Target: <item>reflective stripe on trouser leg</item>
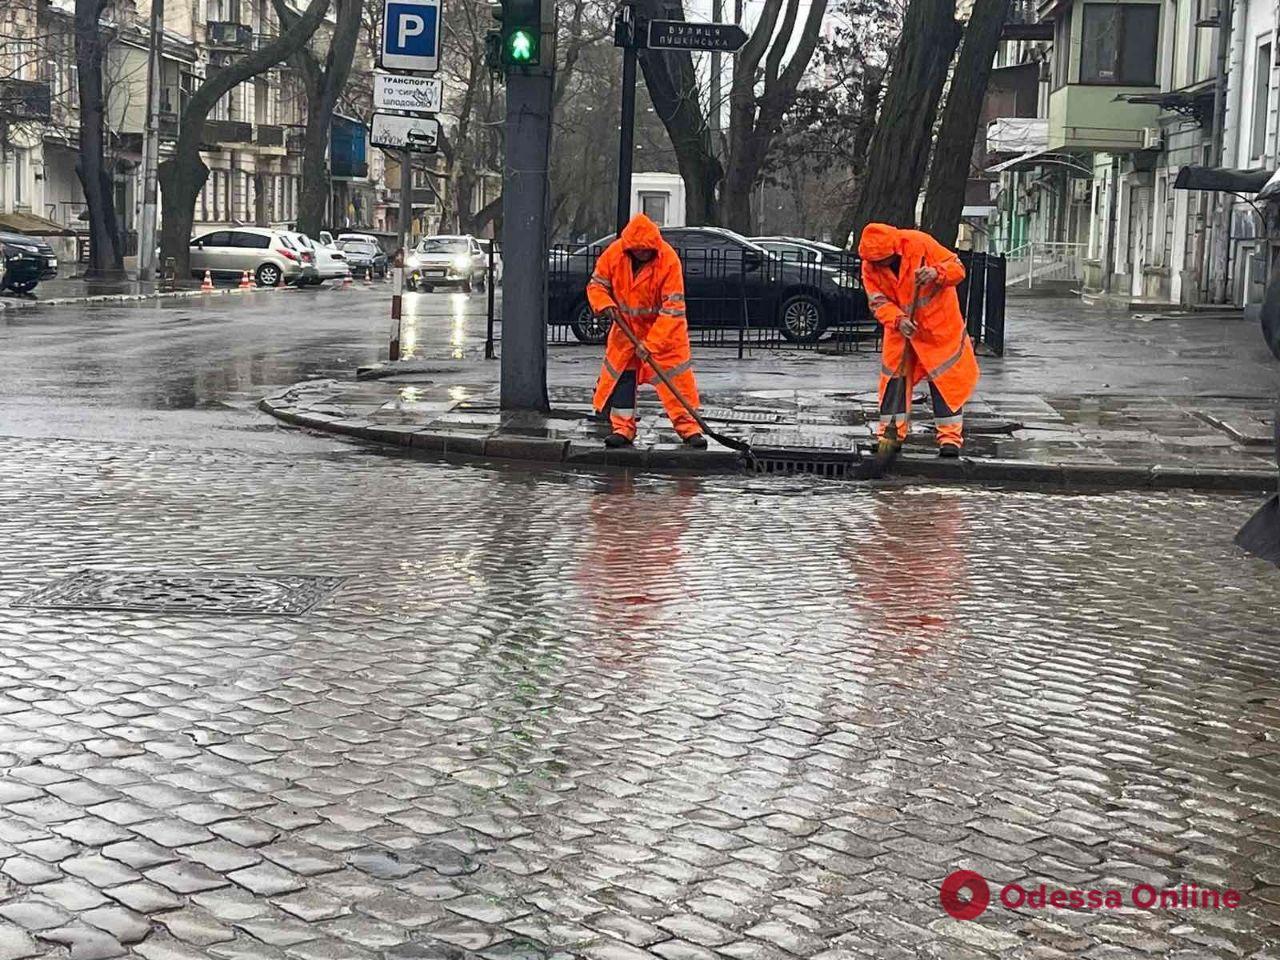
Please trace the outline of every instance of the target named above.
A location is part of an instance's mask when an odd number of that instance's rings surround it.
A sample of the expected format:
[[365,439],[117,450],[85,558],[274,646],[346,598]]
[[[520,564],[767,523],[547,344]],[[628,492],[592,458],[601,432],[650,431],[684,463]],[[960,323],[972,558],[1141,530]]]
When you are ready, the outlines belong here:
[[[654,384],[660,400],[678,435],[685,438],[701,433],[701,428],[681,403],[660,379]],[[700,409],[700,402],[696,380],[689,360],[668,369],[664,367],[664,371],[675,387],[694,410]]]
[[936,438],[939,445],[946,444],[963,445],[963,407],[953,410],[947,404],[936,385],[930,381],[930,388],[935,421]]
[[896,437],[900,440],[905,440],[908,433],[909,423],[910,389],[905,378],[894,377],[888,379],[883,389],[879,411],[879,421],[876,435],[883,438],[891,424],[896,426]]
[[615,432],[634,440],[637,430],[636,415],[636,402],[637,380],[635,371],[630,369],[623,372],[616,383],[606,405],[609,412],[611,428]]

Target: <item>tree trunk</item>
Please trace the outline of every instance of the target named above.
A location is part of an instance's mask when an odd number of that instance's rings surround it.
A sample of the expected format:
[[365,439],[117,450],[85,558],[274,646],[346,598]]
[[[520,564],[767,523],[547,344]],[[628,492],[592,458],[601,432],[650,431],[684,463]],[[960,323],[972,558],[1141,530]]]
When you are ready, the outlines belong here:
[[311,0],[303,15],[287,30],[282,27],[281,34],[265,46],[221,69],[211,70],[207,78],[192,95],[180,123],[174,155],[159,166],[162,221],[161,245],[163,260],[174,259],[177,276],[186,278],[190,273],[189,245],[194,218],[194,207],[209,172],[200,156],[206,118],[220,98],[239,84],[292,57],[307,42],[323,20],[329,0]]
[[838,220],[833,242],[839,246],[847,248],[860,202],[866,174],[868,153],[876,125],[883,85],[883,76],[878,72],[868,75],[864,80],[858,117],[853,138],[851,171],[853,189],[844,212]]
[[850,230],[856,238],[868,222],[880,221],[907,228],[915,224],[915,209],[928,164],[932,134],[939,101],[962,30],[954,18],[954,0],[910,0],[902,33],[891,66],[886,95],[868,156],[868,170]]
[[[713,152],[710,128],[699,100],[699,83],[689,52],[638,50],[639,63],[651,101],[669,136],[686,190],[686,222],[690,225],[718,224],[719,212],[715,191],[723,176],[723,168]],[[654,19],[684,18],[679,4],[673,10],[657,0],[641,0],[636,7],[643,17]]]
[[[307,116],[304,140],[297,226],[298,232],[314,237],[323,229],[330,185],[330,174],[327,163],[333,113],[350,74],[359,37],[363,11],[362,0],[337,0],[336,20],[323,67],[319,64],[310,49],[303,45],[291,59],[302,73],[307,95]],[[282,0],[273,0],[283,31],[294,29],[299,17]]]
[[81,183],[88,207],[90,249],[89,276],[107,276],[123,274],[123,250],[114,198],[112,175],[106,157],[102,63],[107,38],[98,22],[103,5],[100,0],[76,0],[74,16],[75,28],[75,53],[78,75],[79,114],[79,141],[76,171]]
[[922,228],[948,247],[954,243],[962,216],[967,184],[972,164],[975,143],[995,54],[1010,5],[1010,0],[976,0],[964,37],[944,107],[940,130],[936,141],[922,216]]

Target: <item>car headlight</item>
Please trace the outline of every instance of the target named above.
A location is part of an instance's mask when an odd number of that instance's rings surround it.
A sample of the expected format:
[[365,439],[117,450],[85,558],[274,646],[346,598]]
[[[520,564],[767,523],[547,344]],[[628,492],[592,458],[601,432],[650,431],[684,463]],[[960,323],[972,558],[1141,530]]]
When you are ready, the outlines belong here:
[[457,256],[452,261],[452,267],[457,272],[465,272],[470,268],[471,264],[470,258],[466,256]]

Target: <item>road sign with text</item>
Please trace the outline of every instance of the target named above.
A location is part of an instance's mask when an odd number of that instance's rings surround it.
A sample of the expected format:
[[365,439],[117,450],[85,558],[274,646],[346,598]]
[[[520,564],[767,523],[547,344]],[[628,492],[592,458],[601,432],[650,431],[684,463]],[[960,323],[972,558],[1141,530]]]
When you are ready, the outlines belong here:
[[651,49],[677,49],[722,52],[737,52],[747,41],[748,35],[738,24],[707,22],[703,23],[665,20],[650,20],[648,26],[647,47]]
[[440,129],[439,123],[435,118],[405,116],[379,113],[375,113],[372,118],[370,141],[372,145],[392,149],[407,150],[411,152],[433,153],[437,151]]
[[383,33],[379,61],[379,65],[385,69],[406,71],[433,72],[438,69],[441,27],[440,0],[385,0]]
[[434,114],[440,112],[443,86],[441,79],[409,75],[375,74],[374,109],[378,111],[390,110]]

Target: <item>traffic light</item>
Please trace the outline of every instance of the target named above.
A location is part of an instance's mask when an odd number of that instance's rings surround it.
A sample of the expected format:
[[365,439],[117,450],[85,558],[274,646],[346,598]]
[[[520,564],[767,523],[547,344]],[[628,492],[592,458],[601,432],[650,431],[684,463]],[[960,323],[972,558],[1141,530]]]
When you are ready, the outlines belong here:
[[535,66],[540,64],[541,16],[541,0],[504,0],[501,4],[501,31],[500,59],[503,66]]

